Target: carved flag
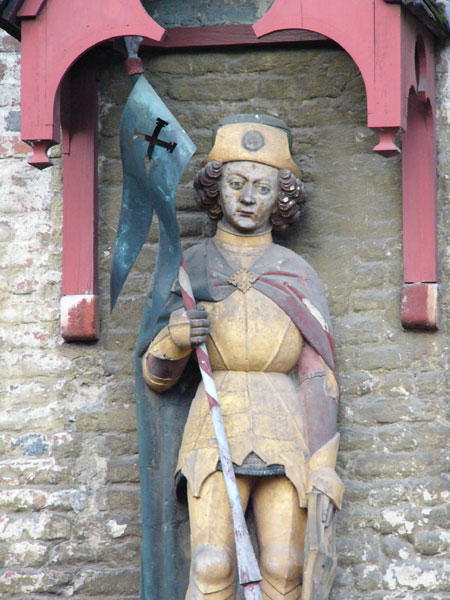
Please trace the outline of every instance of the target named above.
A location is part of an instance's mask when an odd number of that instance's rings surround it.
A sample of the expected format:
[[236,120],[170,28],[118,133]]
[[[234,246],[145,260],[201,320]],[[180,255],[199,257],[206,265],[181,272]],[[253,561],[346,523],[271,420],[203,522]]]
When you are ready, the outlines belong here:
[[152,308],[147,317],[152,328],[165,301],[178,272],[181,253],[180,238],[176,219],[175,200],[179,180],[196,147],[172,114],[143,75],[136,77],[136,82],[125,106],[121,122],[120,141],[123,169],[123,194],[121,214],[115,244],[111,275],[111,306],[112,310],[130,271],[147,237],[155,210],[159,220],[159,246],[152,297]]

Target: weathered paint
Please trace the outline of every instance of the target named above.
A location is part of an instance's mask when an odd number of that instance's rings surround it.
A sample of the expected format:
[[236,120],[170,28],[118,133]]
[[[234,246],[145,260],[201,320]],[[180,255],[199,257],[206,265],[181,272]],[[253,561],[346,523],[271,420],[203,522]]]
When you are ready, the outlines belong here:
[[99,299],[97,295],[89,294],[83,295],[66,295],[61,298],[61,334],[65,341],[82,341],[97,340],[99,337],[99,308],[98,310]]
[[415,283],[413,284],[404,284],[402,290],[401,313],[402,326],[407,329],[430,330],[436,330],[439,326],[439,306],[438,283]]

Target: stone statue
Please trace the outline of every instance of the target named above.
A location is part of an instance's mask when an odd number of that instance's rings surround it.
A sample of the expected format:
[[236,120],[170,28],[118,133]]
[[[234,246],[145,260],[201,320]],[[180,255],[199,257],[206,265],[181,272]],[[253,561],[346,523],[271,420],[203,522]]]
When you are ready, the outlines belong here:
[[[158,325],[157,332],[142,356],[143,376],[149,387],[159,393],[162,407],[165,393],[181,379],[195,345],[206,342],[219,395],[242,504],[252,504],[259,543],[263,598],[272,600],[301,599],[308,496],[315,492],[318,510],[313,516],[325,530],[334,520],[334,511],[341,508],[343,484],[334,470],[339,440],[336,425],[339,392],[334,370],[334,355],[330,321],[323,289],[313,269],[295,253],[272,242],[271,230],[282,231],[299,219],[305,197],[299,169],[290,154],[290,133],[284,121],[264,115],[235,115],[221,121],[215,131],[213,147],[194,183],[200,204],[219,225],[215,237],[189,249],[185,256],[199,310],[186,312],[183,307],[179,289],[175,284]],[[178,483],[187,481],[191,554],[190,577],[186,600],[226,600],[235,598],[235,552],[231,517],[204,387],[200,383],[192,401],[182,437],[175,473]]]

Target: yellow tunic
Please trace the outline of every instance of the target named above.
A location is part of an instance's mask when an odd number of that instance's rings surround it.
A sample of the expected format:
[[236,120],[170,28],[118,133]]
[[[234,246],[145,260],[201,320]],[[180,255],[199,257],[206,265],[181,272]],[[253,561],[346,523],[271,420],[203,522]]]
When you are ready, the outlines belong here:
[[[224,300],[216,303],[203,303],[210,319],[210,334],[207,340],[207,345],[221,406],[233,462],[239,466],[252,451],[268,465],[279,464],[284,466],[286,474],[297,489],[301,506],[307,504],[305,496],[308,458],[297,382],[289,374],[299,360],[303,345],[303,338],[286,313],[269,298],[251,287],[246,293],[238,289]],[[217,469],[218,459],[217,445],[203,384],[200,384],[191,406],[182,441],[177,468],[186,476],[194,496],[199,496],[205,478]],[[264,251],[271,242],[270,234],[259,236],[238,236],[219,230],[216,241],[222,254],[235,269],[251,269],[251,265]]]
[[[343,485],[334,469],[339,441],[338,433],[310,456],[307,445],[298,382],[292,371],[300,359],[304,344],[303,337],[285,312],[272,300],[252,287],[256,275],[251,273],[251,266],[265,251],[272,242],[270,233],[255,236],[231,234],[219,228],[214,241],[230,265],[237,270],[229,280],[237,290],[218,303],[204,303],[210,319],[210,333],[206,342],[219,395],[233,462],[237,465],[254,468],[254,461],[283,470],[297,490],[300,506],[306,506],[306,494],[314,488],[327,494],[340,509],[342,501]],[[204,480],[218,468],[219,460],[216,441],[203,384],[200,384],[191,406],[182,441],[176,471],[184,474],[188,480],[192,494],[198,498]],[[168,325],[153,340],[143,357],[143,372],[145,380],[153,390],[160,392],[170,388],[177,380],[177,367],[170,368],[170,362],[177,363],[191,353],[189,320],[178,311],[172,314]],[[338,391],[333,373],[320,358],[323,369],[314,373],[314,377],[323,377],[324,392],[333,401],[337,400]],[[162,372],[149,370],[146,357],[164,361],[167,365]]]

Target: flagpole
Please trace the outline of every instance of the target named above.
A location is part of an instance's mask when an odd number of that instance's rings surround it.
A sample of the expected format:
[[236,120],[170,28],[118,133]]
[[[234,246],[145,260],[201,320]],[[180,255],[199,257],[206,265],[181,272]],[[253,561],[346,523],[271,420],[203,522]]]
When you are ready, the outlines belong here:
[[[206,345],[203,343],[195,349],[208,402],[218,447],[222,470],[230,505],[232,517],[237,559],[239,582],[244,588],[245,600],[263,600],[259,582],[262,578],[251,541],[239,495],[227,437],[223,421],[222,413]],[[183,255],[182,254],[179,275],[179,282],[183,300],[186,310],[196,310],[196,304]]]

